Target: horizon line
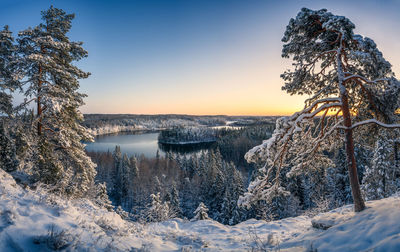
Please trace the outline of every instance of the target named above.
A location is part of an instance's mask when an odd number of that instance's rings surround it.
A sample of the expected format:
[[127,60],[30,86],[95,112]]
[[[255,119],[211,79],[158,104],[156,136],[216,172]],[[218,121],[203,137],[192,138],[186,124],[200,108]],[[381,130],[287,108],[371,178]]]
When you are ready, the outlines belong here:
[[128,115],[147,116],[157,116],[168,115],[187,116],[196,116],[203,117],[207,116],[214,117],[220,116],[239,117],[246,117],[244,116],[253,117],[277,117],[290,116],[288,115],[238,115],[218,114],[188,114],[170,113],[150,114],[145,114],[125,113],[81,113],[84,115]]

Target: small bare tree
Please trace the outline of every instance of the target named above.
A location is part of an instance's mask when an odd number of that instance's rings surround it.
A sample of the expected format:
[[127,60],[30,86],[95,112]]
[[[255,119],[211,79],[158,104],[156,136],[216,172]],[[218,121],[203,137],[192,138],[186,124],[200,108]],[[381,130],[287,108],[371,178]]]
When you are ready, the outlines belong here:
[[305,102],[305,108],[291,116],[277,119],[276,128],[271,138],[248,152],[245,158],[250,162],[265,162],[265,166],[260,170],[263,175],[259,177],[249,185],[248,192],[238,202],[245,205],[258,200],[267,200],[278,193],[287,193],[280,185],[279,177],[282,172],[282,166],[290,167],[287,176],[295,175],[318,162],[326,163],[330,160],[320,152],[321,147],[327,147],[342,136],[345,143],[350,181],[354,203],[355,211],[362,211],[365,207],[360,188],[354,151],[353,129],[363,125],[372,124],[387,128],[398,128],[396,110],[399,106],[399,83],[391,69],[390,63],[384,59],[373,40],[353,33],[355,26],[350,20],[342,16],[336,16],[324,9],[316,11],[303,8],[295,19],[291,19],[282,40],[285,44],[282,51],[282,57],[287,58],[292,57],[294,69],[285,71],[281,76],[285,81],[285,85],[281,88],[292,95],[297,94],[311,96]]

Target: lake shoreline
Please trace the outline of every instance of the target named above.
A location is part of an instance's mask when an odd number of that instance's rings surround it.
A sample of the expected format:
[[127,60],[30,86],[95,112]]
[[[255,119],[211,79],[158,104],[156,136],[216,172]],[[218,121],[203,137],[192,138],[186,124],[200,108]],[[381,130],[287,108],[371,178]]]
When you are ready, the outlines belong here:
[[170,145],[182,146],[189,145],[206,144],[213,143],[217,142],[217,139],[213,140],[193,141],[177,142],[170,142],[158,141],[159,144]]

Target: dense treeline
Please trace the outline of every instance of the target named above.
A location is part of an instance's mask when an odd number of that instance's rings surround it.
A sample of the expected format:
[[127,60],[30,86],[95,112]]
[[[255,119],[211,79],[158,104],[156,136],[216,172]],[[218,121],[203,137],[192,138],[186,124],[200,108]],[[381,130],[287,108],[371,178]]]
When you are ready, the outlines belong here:
[[[209,217],[225,224],[234,224],[250,218],[273,220],[303,214],[312,215],[350,203],[352,200],[344,146],[337,143],[323,154],[333,162],[327,168],[316,159],[315,166],[309,167],[309,171],[290,178],[283,176],[282,185],[289,194],[277,196],[270,201],[260,200],[248,208],[237,207],[237,201],[244,193],[244,188],[248,185],[248,181],[256,179],[262,171],[258,165],[245,163],[243,156],[249,147],[260,144],[262,140],[270,136],[273,125],[264,125],[230,131],[218,140],[217,145],[206,151],[184,155],[168,152],[165,157],[158,155],[154,158],[147,158],[143,156],[129,157],[121,152],[117,146],[113,153],[88,153],[98,165],[97,181],[106,183],[108,193],[116,206],[120,205],[133,220],[158,221],[174,217],[192,219],[195,215],[195,210],[202,204],[201,210],[207,209]],[[369,144],[356,144],[359,176],[367,199],[377,199],[391,195],[400,188],[399,160],[393,155],[396,142],[387,140],[374,143],[373,139]],[[391,143],[385,147],[393,153],[381,156],[383,143]],[[368,139],[366,134],[356,136],[360,139]],[[280,171],[284,174],[289,166]]]
[[101,114],[86,114],[84,124],[92,134],[97,135],[121,132],[124,131],[147,130],[151,130],[170,129],[174,127],[200,127],[223,126],[232,123],[239,123],[243,126],[255,125],[274,122],[277,117],[245,116],[204,116],[182,115],[139,115],[119,114],[115,115]]
[[[190,219],[194,217],[194,212],[201,201],[208,207],[210,217],[223,223],[232,224],[239,222],[242,218],[240,210],[236,203],[244,188],[243,179],[241,174],[232,163],[225,162],[217,150],[203,151],[195,155],[188,156],[169,153],[164,157],[158,155],[154,158],[138,157],[130,157],[121,153],[118,145],[113,153],[88,153],[98,165],[97,181],[106,182],[109,195],[115,205],[120,205],[125,211],[130,212],[132,218],[136,220],[159,221],[174,217],[186,218]],[[155,213],[154,208],[158,209]]]
[[211,142],[215,142],[219,136],[218,130],[212,128],[206,127],[185,127],[182,126],[178,127],[173,127],[173,128],[161,131],[158,138],[159,143],[166,144],[176,144],[180,145],[187,144],[194,144]]
[[[89,155],[97,165],[97,181],[106,183],[108,193],[115,206],[121,206],[133,219],[150,220],[157,220],[166,219],[171,217],[192,218],[197,207],[201,202],[207,206],[210,217],[223,223],[233,224],[247,218],[247,213],[237,207],[236,203],[240,195],[242,194],[252,167],[248,164],[244,165],[243,155],[250,145],[258,144],[270,135],[273,128],[272,124],[249,127],[236,130],[220,129],[221,136],[216,145],[211,146],[209,150],[198,151],[190,154],[180,154],[168,152],[165,157],[158,154],[155,158],[147,158],[143,155],[129,157],[121,152],[118,145],[113,153],[109,152],[90,152]],[[235,150],[231,151],[229,146],[234,146]],[[235,158],[238,153],[242,158]],[[158,209],[155,213],[154,208]]]
[[223,158],[228,162],[232,162],[241,169],[247,170],[252,168],[252,165],[248,163],[244,158],[246,152],[253,147],[259,144],[264,140],[270,137],[275,127],[275,123],[265,123],[254,126],[243,127],[239,129],[235,130],[227,130],[223,132],[217,141],[217,146]]

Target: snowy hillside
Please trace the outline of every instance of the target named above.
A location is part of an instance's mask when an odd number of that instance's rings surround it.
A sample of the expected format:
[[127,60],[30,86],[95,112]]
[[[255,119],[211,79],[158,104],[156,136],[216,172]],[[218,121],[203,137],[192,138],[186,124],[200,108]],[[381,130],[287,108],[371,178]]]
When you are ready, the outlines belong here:
[[226,226],[211,220],[191,222],[178,219],[173,219],[165,222],[143,225],[123,220],[119,215],[96,206],[86,200],[67,201],[47,194],[42,190],[32,191],[21,188],[10,175],[0,169],[0,251],[49,251],[53,249],[101,251],[195,251],[199,250],[212,251],[218,250],[229,251],[246,251],[250,250],[265,251],[278,248],[282,251],[304,251],[315,249],[319,251],[362,251],[371,249],[375,251],[400,251],[400,196],[394,196],[383,200],[367,202],[368,209],[360,213],[354,213],[351,206],[346,206],[318,216],[313,219],[303,216],[271,222],[260,221],[252,219],[233,226]]

